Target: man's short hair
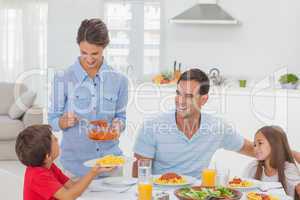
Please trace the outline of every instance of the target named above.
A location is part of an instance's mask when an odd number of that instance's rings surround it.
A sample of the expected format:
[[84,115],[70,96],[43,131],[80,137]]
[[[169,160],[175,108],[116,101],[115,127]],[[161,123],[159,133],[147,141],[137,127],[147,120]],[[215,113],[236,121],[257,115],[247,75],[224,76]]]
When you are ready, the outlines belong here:
[[180,77],[177,83],[178,85],[181,80],[188,81],[192,81],[192,80],[196,81],[200,84],[199,93],[200,95],[204,95],[208,94],[210,86],[209,81],[209,79],[206,73],[201,70],[197,68],[194,68],[184,72]]
[[49,125],[33,125],[26,128],[22,131],[19,134],[16,141],[15,150],[17,155],[19,159],[24,165],[29,166],[43,166],[47,154],[50,154],[51,150],[51,137],[52,133],[51,128]]

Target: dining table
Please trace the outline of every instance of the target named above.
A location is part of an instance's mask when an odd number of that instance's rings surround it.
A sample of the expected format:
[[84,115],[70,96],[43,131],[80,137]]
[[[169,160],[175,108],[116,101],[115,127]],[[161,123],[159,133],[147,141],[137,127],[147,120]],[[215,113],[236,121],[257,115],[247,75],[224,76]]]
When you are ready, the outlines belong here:
[[[135,184],[123,187],[117,187],[110,185],[103,184],[103,180],[95,180],[85,192],[77,200],[138,200],[137,191],[137,185]],[[270,194],[276,197],[281,200],[292,200],[291,196],[287,196],[283,188],[274,187],[268,182],[260,182],[260,187],[249,190],[241,191],[242,195],[241,200],[247,200],[247,193],[251,191]],[[180,187],[169,187],[153,185],[153,197],[157,193],[165,192],[169,194],[169,200],[178,200],[178,199],[173,192]],[[198,180],[192,185],[200,185],[202,181]]]

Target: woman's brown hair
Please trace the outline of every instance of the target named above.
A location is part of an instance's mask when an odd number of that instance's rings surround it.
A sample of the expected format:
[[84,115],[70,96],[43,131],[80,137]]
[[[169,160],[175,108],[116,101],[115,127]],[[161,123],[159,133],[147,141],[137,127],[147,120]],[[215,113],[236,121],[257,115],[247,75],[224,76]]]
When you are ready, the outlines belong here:
[[[282,183],[283,186],[285,191],[287,192],[287,186],[285,172],[284,173],[285,167],[285,162],[294,163],[295,165],[295,162],[288,141],[287,137],[284,131],[280,127],[276,126],[265,126],[258,130],[256,134],[258,133],[262,133],[269,143],[271,148],[270,164],[272,168],[276,169],[278,172],[278,181]],[[261,180],[263,171],[264,163],[264,161],[259,161],[255,176],[255,179],[260,180]]]
[[96,45],[101,46],[104,48],[109,44],[109,36],[107,27],[103,21],[97,18],[92,18],[94,19],[86,19],[82,21],[80,26],[78,30],[77,37],[77,44],[80,44],[80,42],[85,41],[89,42],[88,43]]

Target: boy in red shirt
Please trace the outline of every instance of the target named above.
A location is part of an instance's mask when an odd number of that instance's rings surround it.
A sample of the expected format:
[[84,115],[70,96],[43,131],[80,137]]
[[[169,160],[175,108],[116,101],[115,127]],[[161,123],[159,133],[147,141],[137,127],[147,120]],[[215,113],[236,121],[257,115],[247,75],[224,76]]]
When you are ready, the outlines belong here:
[[113,168],[105,168],[98,166],[93,167],[86,175],[79,180],[75,182],[66,177],[62,172],[53,162],[59,155],[59,145],[56,137],[52,133],[50,125],[33,125],[25,129],[18,135],[16,143],[16,152],[19,159],[23,164],[27,166],[25,174],[24,183],[23,200],[73,200],[80,196],[96,176],[104,172],[109,172],[113,170]]

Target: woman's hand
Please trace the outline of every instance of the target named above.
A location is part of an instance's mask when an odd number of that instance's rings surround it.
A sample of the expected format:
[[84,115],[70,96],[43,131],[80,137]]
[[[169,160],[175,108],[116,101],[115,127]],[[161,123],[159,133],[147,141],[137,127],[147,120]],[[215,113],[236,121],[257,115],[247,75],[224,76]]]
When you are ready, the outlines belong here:
[[61,129],[64,129],[72,127],[77,124],[79,120],[78,121],[78,117],[74,114],[76,113],[70,112],[66,112],[68,113],[64,113],[59,119],[59,125]]
[[112,131],[116,133],[117,133],[117,135],[116,139],[119,139],[121,130],[122,130],[123,124],[123,122],[117,119],[114,119],[112,122],[110,129],[110,131]]

